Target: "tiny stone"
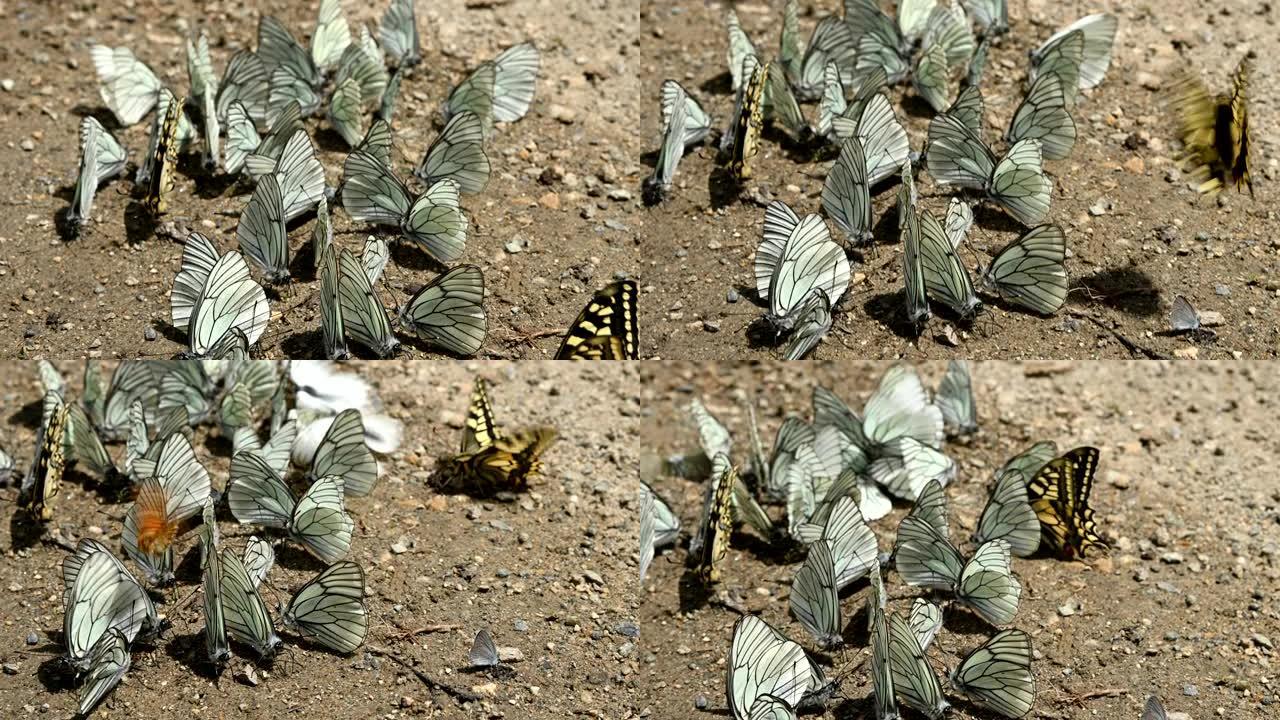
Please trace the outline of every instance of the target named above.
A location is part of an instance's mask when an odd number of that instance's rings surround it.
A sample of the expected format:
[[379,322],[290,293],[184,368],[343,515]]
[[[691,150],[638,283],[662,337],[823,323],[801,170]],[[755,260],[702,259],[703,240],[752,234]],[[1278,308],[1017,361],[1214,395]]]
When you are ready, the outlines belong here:
[[596,572],[591,570],[585,570],[582,574],[583,578],[594,585],[603,586],[605,583],[603,577]]
[[709,706],[709,702],[707,697],[703,694],[700,694],[695,697],[694,704],[696,709],[701,710],[705,710]]
[[1254,644],[1269,649],[1273,647],[1272,641],[1265,635],[1258,633],[1254,633],[1251,638]]
[[415,704],[415,699],[410,696],[402,696],[399,700],[399,707],[404,708],[412,708]]
[[408,548],[403,542],[398,542],[391,545],[390,548],[391,552],[398,555],[408,552]]
[[1184,684],[1182,691],[1184,695],[1190,697],[1194,697],[1198,696],[1198,689],[1196,685],[1192,684]]
[[731,288],[726,294],[726,301],[731,304],[736,303],[740,298],[739,294],[736,290]]
[[525,620],[521,619],[514,620],[513,626],[514,630],[518,632],[523,633],[528,631],[528,624]]
[[517,647],[504,646],[497,649],[499,661],[505,663],[511,663],[523,661],[523,652]]
[[38,635],[34,630],[28,633],[26,640],[26,645],[36,645],[39,641]]
[[1147,72],[1141,71],[1136,74],[1136,78],[1140,86],[1150,91],[1156,91],[1160,90],[1162,83],[1161,78],[1157,75]]
[[5,674],[12,675],[16,675],[20,672],[20,667],[18,664],[10,663],[5,663],[2,667]]
[[1225,297],[1230,296],[1231,290],[1229,286],[1223,284],[1219,284],[1215,286],[1215,292],[1217,295]]
[[519,238],[515,238],[504,244],[504,250],[510,254],[519,254],[523,249],[523,244]]
[[144,331],[144,339],[147,341],[153,341],[157,339],[157,333],[153,327],[148,326]]
[[624,188],[614,188],[608,192],[607,197],[612,200],[619,201],[628,201],[632,199],[633,195],[631,191]]
[[638,638],[640,634],[638,626],[635,622],[629,621],[623,621],[615,625],[613,629],[615,633],[631,638]]
[[1180,564],[1184,561],[1184,557],[1181,553],[1175,552],[1161,554],[1160,561],[1166,564]]
[[5,78],[2,80],[0,80],[0,87],[6,92],[11,92],[15,86],[15,82],[10,78]]
[[704,330],[711,333],[715,333],[719,331],[721,327],[719,322],[710,320],[703,320],[703,326]]
[[554,103],[550,105],[549,112],[552,118],[564,124],[572,124],[576,119],[576,113],[571,109],[562,105]]
[[31,151],[35,149],[35,144],[33,140],[29,138],[24,138],[20,144],[20,148],[25,151]]
[[1065,617],[1073,616],[1079,611],[1081,606],[1078,600],[1071,598],[1057,610],[1060,616]]

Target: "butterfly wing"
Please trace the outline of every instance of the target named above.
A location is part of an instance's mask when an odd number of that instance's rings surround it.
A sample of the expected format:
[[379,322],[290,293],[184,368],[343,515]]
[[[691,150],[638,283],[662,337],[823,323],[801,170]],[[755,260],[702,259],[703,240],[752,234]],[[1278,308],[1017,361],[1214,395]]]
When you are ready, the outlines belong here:
[[637,308],[638,284],[633,280],[618,280],[595,292],[591,300],[571,325],[556,355],[556,359],[576,359],[631,360],[638,359],[638,341]]

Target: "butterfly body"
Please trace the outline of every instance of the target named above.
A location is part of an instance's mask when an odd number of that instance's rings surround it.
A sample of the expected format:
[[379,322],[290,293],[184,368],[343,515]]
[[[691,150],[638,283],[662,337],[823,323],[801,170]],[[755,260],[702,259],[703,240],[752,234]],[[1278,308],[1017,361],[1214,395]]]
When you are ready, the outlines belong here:
[[549,427],[537,427],[514,432],[495,440],[489,445],[474,451],[443,458],[438,462],[434,482],[437,488],[446,491],[463,491],[483,496],[491,495],[502,491],[520,491],[527,487],[530,480],[542,470],[541,456],[556,438],[556,431]]
[[1177,85],[1174,106],[1179,116],[1180,130],[1185,148],[1182,157],[1183,164],[1201,183],[1198,189],[1200,193],[1217,194],[1221,189],[1233,187],[1241,192],[1247,186],[1252,196],[1253,188],[1250,172],[1250,144],[1247,99],[1251,61],[1246,57],[1236,69],[1232,92],[1212,98],[1201,81],[1190,75],[1184,75]]
[[184,97],[170,102],[162,124],[159,139],[152,162],[153,167],[143,205],[152,216],[158,216],[167,212],[167,194],[172,190],[174,182],[174,166],[177,160],[179,141],[179,127],[183,114]]
[[769,63],[757,65],[744,89],[741,105],[734,128],[732,153],[729,168],[730,174],[739,182],[750,178],[752,174],[751,162],[757,154],[763,121],[765,89],[769,72]]
[[50,416],[47,426],[43,427],[38,443],[37,455],[20,494],[19,505],[28,508],[33,516],[43,522],[53,519],[54,501],[58,493],[66,461],[64,438],[70,406],[63,404]]

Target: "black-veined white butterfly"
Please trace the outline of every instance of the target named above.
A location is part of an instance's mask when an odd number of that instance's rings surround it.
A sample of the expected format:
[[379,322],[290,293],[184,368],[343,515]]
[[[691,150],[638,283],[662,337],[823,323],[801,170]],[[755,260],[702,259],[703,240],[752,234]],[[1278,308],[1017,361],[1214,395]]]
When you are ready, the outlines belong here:
[[233,435],[233,456],[241,452],[253,452],[259,454],[274,470],[283,475],[289,464],[292,447],[297,435],[297,424],[295,420],[287,420],[271,436],[266,443],[262,442],[251,424],[237,428]]
[[926,161],[930,173],[939,184],[951,184],[983,191],[1025,226],[1039,223],[1049,211],[1052,182],[1044,175],[1042,164],[1041,141],[1028,137],[1012,145],[999,162],[975,132],[961,120],[946,114],[935,116],[930,123]]
[[320,266],[318,273],[320,283],[321,335],[326,357],[331,360],[347,359],[351,356],[346,346],[345,330],[339,292],[339,270],[337,262],[337,247],[331,244],[323,249],[320,259]]
[[413,241],[439,262],[447,264],[456,261],[461,256],[466,240],[468,221],[459,204],[459,186],[453,179],[445,178],[434,183],[421,195],[411,200],[408,188],[380,161],[364,152],[355,151],[346,159],[341,190],[343,206],[355,221],[397,227],[403,235]]
[[802,540],[809,538],[812,532],[813,522],[823,522],[817,539],[829,544],[832,556],[835,586],[839,591],[867,574],[873,566],[878,565],[878,545],[874,535],[859,509],[857,500],[845,493],[831,503],[829,513],[825,518],[815,516],[810,518],[810,524],[800,526],[799,534]]
[[932,315],[928,304],[922,259],[920,218],[915,211],[915,191],[909,163],[904,163],[902,167],[903,184],[898,189],[896,199],[899,227],[899,238],[903,247],[902,268],[904,283],[904,308],[908,326],[918,336]]
[[341,329],[356,342],[372,350],[380,357],[392,356],[400,347],[400,342],[392,332],[385,307],[373,289],[363,262],[344,247],[338,251],[337,264],[337,312],[341,320]]
[[897,614],[889,614],[887,618],[888,634],[889,667],[893,680],[893,690],[904,704],[920,712],[932,720],[940,720],[950,707],[942,692],[941,685],[915,635],[906,621]]
[[173,581],[174,555],[173,542],[183,522],[199,513],[210,500],[211,486],[209,474],[197,460],[189,440],[184,434],[176,433],[163,440],[155,460],[139,460],[134,462],[135,469],[142,480],[137,500],[124,519],[122,544],[129,557],[145,571],[147,582],[152,585],[166,585]]
[[413,66],[421,61],[420,41],[416,23],[414,0],[391,0],[389,7],[383,15],[379,27],[379,39],[383,48],[395,66]]
[[340,86],[353,79],[358,89],[361,109],[380,103],[390,78],[380,54],[370,53],[362,45],[352,43],[342,53],[334,79],[335,86]]
[[834,306],[842,298],[850,279],[850,266],[843,249],[831,239],[830,233],[821,217],[812,214],[800,219],[784,202],[774,201],[766,209],[762,241],[757,249],[754,263],[757,293],[762,300],[769,302],[769,311],[765,316],[777,331],[788,331],[794,327],[798,317],[796,312],[814,289],[823,289]]
[[131,658],[128,648],[129,641],[122,632],[114,626],[101,635],[91,650],[85,675],[85,685],[80,694],[77,709],[78,716],[87,716],[96,706],[119,682],[130,668]]
[[84,673],[93,667],[95,644],[112,629],[119,631],[126,643],[131,642],[148,626],[154,627],[155,611],[150,599],[142,588],[115,557],[99,544],[86,545],[82,543],[75,554],[64,561],[63,571],[64,591],[64,660],[73,668]]
[[252,117],[245,112],[228,110],[228,156],[243,154],[243,169],[255,179],[274,172],[278,161],[284,152],[285,147],[298,131],[304,131],[301,107],[295,102],[290,102],[274,115],[267,135],[260,139]]
[[678,100],[682,99],[685,113],[685,121],[683,125],[684,144],[686,148],[698,144],[710,134],[712,123],[711,117],[697,100],[677,81],[669,79],[663,81],[661,88],[661,106],[664,127],[670,125],[672,114],[675,110]]
[[[346,78],[336,86],[330,98],[327,113],[328,121],[348,145],[353,147],[357,145],[364,133],[361,92],[358,82],[352,78]],[[357,53],[363,55],[363,51],[357,49]]]
[[657,155],[653,173],[642,184],[646,202],[652,204],[664,201],[670,192],[674,176],[686,146],[687,97],[682,87],[676,84],[670,104],[669,113],[666,101],[666,87],[664,83],[664,113],[662,139]]
[[998,476],[1007,471],[1013,470],[1022,474],[1025,482],[1029,482],[1047,462],[1058,456],[1059,452],[1055,443],[1051,441],[1042,441],[1036,443],[1017,455],[1009,459],[996,474]]
[[171,298],[171,317],[175,328],[186,329],[188,336],[188,353],[194,357],[216,357],[238,333],[247,346],[256,343],[265,329],[270,313],[264,289],[251,278],[247,264],[238,252],[232,251],[219,257],[211,242],[199,233],[192,232],[185,246],[181,269],[175,277]]
[[1065,267],[1066,244],[1064,231],[1060,226],[1047,224],[1035,227],[999,251],[980,275],[984,289],[998,293],[1000,297],[1044,315],[1050,315],[1058,311],[1065,302],[1067,293],[1067,279]]
[[727,694],[729,710],[734,720],[752,720],[751,710],[762,696],[772,696],[792,708],[798,706],[805,693],[821,684],[820,677],[801,646],[785,637],[758,616],[748,615],[738,620],[735,626],[727,661]]
[[1030,712],[1034,702],[1035,684],[1031,668],[1032,651],[1030,637],[1020,629],[1008,629],[997,634],[966,656],[950,675],[951,685],[977,704],[1009,718],[1021,718]]
[[871,225],[871,203],[867,175],[867,164],[861,141],[856,135],[842,140],[839,157],[829,172],[822,191],[822,205],[825,212],[853,245],[862,245],[872,240]]
[[939,606],[924,598],[917,598],[913,601],[908,618],[908,624],[914,634],[922,650],[927,650],[942,625],[942,611]]
[[479,118],[471,111],[462,111],[450,118],[445,127],[428,148],[422,160],[414,170],[414,174],[429,186],[442,179],[448,178],[457,183],[460,192],[473,194],[482,191],[489,181],[491,170],[490,163],[483,149],[484,135],[483,126]]
[[310,53],[313,64],[323,73],[328,72],[336,65],[343,51],[352,43],[349,24],[342,12],[340,0],[321,0],[317,14],[316,27],[310,41]]
[[230,637],[249,646],[263,659],[269,659],[275,656],[283,643],[276,633],[267,607],[240,558],[227,547],[220,552],[221,574],[220,590],[225,626]]
[[[266,124],[269,89],[269,76],[267,70],[260,57],[254,51],[243,49],[234,54],[229,60],[216,96],[216,112],[220,121],[227,123],[232,103],[240,103],[247,117],[251,118],[255,123]],[[228,172],[235,172],[228,167]]]
[[830,16],[819,19],[804,49],[803,57],[798,54],[799,42],[796,2],[792,1],[787,4],[779,59],[797,99],[807,101],[816,99],[823,93],[825,68],[829,65],[835,66],[842,81],[854,79],[857,49],[852,30],[841,18]]
[[1084,37],[1083,57],[1080,64],[1079,89],[1087,89],[1095,87],[1103,80],[1111,62],[1112,51],[1118,27],[1118,19],[1112,14],[1093,14],[1085,17],[1058,31],[1041,45],[1029,53],[1034,69],[1054,46],[1076,30],[1081,31]]
[[639,358],[637,309],[638,285],[635,280],[626,279],[613,282],[594,293],[591,299],[569,328],[554,359],[611,360],[634,360]]
[[1008,10],[1008,0],[965,0],[964,4],[970,15],[985,37],[1007,33],[1009,29]]
[[368,630],[368,619],[364,601],[364,578],[362,568],[354,562],[342,561],[331,564],[296,592],[280,613],[282,625],[339,653],[346,654],[352,653],[363,643]]
[[970,372],[968,363],[962,360],[952,360],[942,381],[939,386],[935,402],[942,413],[946,430],[950,435],[957,436],[968,435],[978,431],[978,422]]
[[994,539],[1002,539],[1009,543],[1011,554],[1021,557],[1029,557],[1039,548],[1041,535],[1040,522],[1030,503],[1027,491],[1027,476],[1015,469],[1007,469],[998,474],[995,485],[980,518],[973,537],[975,543],[981,544]]
[[205,629],[206,653],[216,672],[220,671],[230,659],[231,653],[228,643],[222,596],[222,569],[217,527],[212,503],[205,505],[204,522],[200,532],[202,575],[203,605],[205,616]]
[[867,170],[867,184],[873,186],[898,173],[904,164],[908,162],[911,150],[908,137],[890,102],[882,92],[872,91],[861,104],[850,104],[843,115],[832,119],[832,132],[838,140],[857,135],[862,144]]
[[[300,130],[294,132],[288,139],[272,171],[277,178],[280,186],[285,222],[290,221],[313,209],[325,193],[325,182],[324,169],[315,154],[315,147],[306,131]],[[253,164],[255,155],[246,159],[246,164]]]
[[837,647],[843,644],[838,592],[831,546],[827,540],[819,540],[809,546],[808,554],[803,564],[796,572],[791,586],[790,599],[790,611],[814,637],[819,646],[825,649]]
[[886,444],[878,456],[871,462],[868,473],[873,480],[895,497],[907,500],[916,500],[925,484],[933,480],[944,486],[955,476],[956,468],[954,461],[942,452],[909,436],[895,438]]
[[[877,720],[889,720],[899,717],[895,698],[893,674],[891,664],[888,626],[883,605],[869,598],[868,613],[870,627],[871,669],[873,692],[873,698]],[[884,597],[878,569],[875,569],[872,586],[874,596],[878,588],[880,597]]]
[[350,549],[353,521],[346,511],[343,496],[343,477],[336,475],[321,477],[297,501],[278,474],[257,454],[243,451],[232,459],[231,482],[227,495],[232,513],[240,523],[283,529],[311,553],[325,562],[334,562],[344,557]]
[[138,123],[156,104],[161,88],[160,81],[151,69],[135,57],[131,50],[123,47],[115,48],[95,44],[90,51],[101,85],[100,92],[103,100],[123,127]]
[[405,71],[397,68],[391,75],[384,90],[377,110],[375,114],[375,119],[389,124],[393,119],[403,75]]
[[982,303],[977,297],[966,267],[954,249],[943,225],[926,209],[922,209],[918,217],[920,262],[927,295],[945,304],[963,320],[970,320],[982,311]]
[[470,356],[478,352],[484,341],[487,331],[487,320],[483,304],[484,292],[483,275],[479,267],[472,265],[461,265],[437,277],[419,289],[397,312],[395,323],[398,328],[407,329],[429,345],[462,356]]
[[1044,159],[1059,160],[1067,158],[1075,144],[1077,133],[1075,122],[1071,114],[1071,104],[1067,99],[1067,92],[1075,93],[1073,88],[1063,88],[1060,76],[1056,74],[1043,73],[1038,75],[1012,117],[1005,139],[1011,146],[1026,138],[1040,139]]
[[785,360],[798,360],[808,354],[830,330],[833,324],[831,302],[824,289],[815,288],[797,312],[797,322],[783,355]]
[[969,606],[992,625],[1008,624],[1015,614],[1021,597],[1021,586],[1011,572],[1009,543],[1002,539],[988,541],[979,547],[967,564],[949,540],[922,516],[909,514],[900,525],[895,543],[895,564],[904,581],[910,585],[952,591],[959,601]]
[[255,263],[263,273],[267,281],[273,284],[286,283],[290,280],[288,239],[280,184],[275,175],[267,175],[260,179],[239,218],[237,229],[237,238],[240,251]]

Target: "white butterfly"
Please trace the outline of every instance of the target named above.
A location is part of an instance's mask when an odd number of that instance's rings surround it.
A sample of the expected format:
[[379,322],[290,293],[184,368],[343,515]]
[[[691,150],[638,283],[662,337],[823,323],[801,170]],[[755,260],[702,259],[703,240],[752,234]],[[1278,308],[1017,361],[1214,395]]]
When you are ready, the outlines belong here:
[[194,232],[189,236],[184,250],[181,268],[175,279],[171,297],[171,317],[175,327],[187,330],[189,355],[196,357],[216,357],[232,344],[252,345],[261,337],[270,315],[264,289],[250,278],[248,267],[240,254],[233,251],[219,257],[215,248],[203,235]]
[[343,500],[343,480],[341,476],[326,476],[316,481],[301,498],[296,501],[289,489],[271,467],[256,453],[244,452],[233,457],[231,468],[231,482],[227,496],[232,513],[240,523],[284,529],[310,552],[325,562],[334,562],[346,555],[350,547],[353,521],[346,512]]
[[816,288],[826,293],[833,306],[842,298],[850,279],[850,266],[843,249],[831,239],[830,232],[818,215],[807,215],[802,221],[784,202],[775,201],[766,208],[763,238],[757,249],[754,263],[758,296],[771,304],[765,318],[779,331],[791,331],[798,319],[797,311]]

